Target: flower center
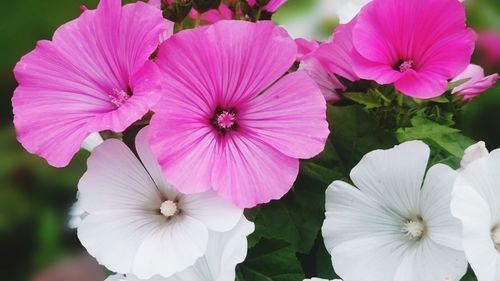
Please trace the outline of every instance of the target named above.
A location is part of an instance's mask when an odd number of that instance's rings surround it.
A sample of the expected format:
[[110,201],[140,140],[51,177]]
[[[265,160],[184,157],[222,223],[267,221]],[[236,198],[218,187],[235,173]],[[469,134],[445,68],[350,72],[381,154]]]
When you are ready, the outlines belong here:
[[174,216],[179,212],[178,207],[176,202],[170,200],[166,200],[161,204],[160,209],[161,215],[162,213],[165,217],[170,218]]
[[117,108],[122,106],[130,97],[131,96],[130,91],[119,90],[119,89],[114,88],[113,91],[113,93],[108,95],[111,101]]
[[491,232],[491,236],[493,243],[494,241],[495,247],[496,249],[500,251],[500,226],[496,226]]
[[403,73],[411,69],[414,69],[414,61],[412,60],[406,60],[404,61],[400,61],[397,65],[396,70],[398,70],[402,73]]
[[416,218],[418,219],[411,219],[406,221],[406,222],[401,229],[401,231],[404,235],[406,237],[410,239],[411,240],[418,240],[422,238],[425,233],[426,228],[425,224],[421,218]]
[[210,120],[210,122],[213,126],[219,133],[220,135],[224,135],[230,130],[235,130],[237,129],[237,125],[236,121],[237,117],[237,112],[233,109],[228,109],[230,110],[225,109],[217,108],[213,116]]

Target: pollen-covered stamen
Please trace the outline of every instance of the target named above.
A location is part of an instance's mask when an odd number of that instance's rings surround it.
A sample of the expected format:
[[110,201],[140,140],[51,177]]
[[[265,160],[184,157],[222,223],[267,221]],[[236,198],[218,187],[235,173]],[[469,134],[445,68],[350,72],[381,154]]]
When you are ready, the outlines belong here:
[[108,96],[113,104],[117,107],[120,107],[129,99],[131,95],[127,91],[121,90],[114,88],[113,91],[113,93],[108,95]]
[[401,229],[401,231],[404,235],[406,237],[410,239],[411,240],[418,240],[422,238],[424,236],[426,229],[425,223],[419,218],[415,219],[413,219],[407,220]]
[[236,120],[237,122],[237,113],[235,109],[231,109],[227,110],[228,109],[217,108],[213,116],[210,120],[210,122],[220,135],[224,136],[229,130],[236,130],[238,127]]
[[217,116],[217,122],[218,126],[225,129],[230,128],[235,124],[236,114],[233,112],[223,111],[222,113]]
[[496,226],[496,227],[492,229],[491,234],[492,241],[494,242],[495,246],[496,249],[500,251],[500,226]]
[[403,73],[409,70],[414,68],[414,61],[412,60],[405,60],[407,61],[402,61],[399,65],[399,71]]
[[169,200],[167,200],[163,202],[160,207],[160,211],[165,217],[170,218],[174,216],[178,213],[179,210],[176,202]]

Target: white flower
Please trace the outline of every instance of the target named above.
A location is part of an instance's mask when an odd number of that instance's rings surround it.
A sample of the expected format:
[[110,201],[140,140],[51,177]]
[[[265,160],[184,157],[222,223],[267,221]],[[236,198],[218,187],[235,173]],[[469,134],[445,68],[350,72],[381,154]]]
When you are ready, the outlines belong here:
[[378,280],[391,281],[427,281],[458,280],[466,273],[467,263],[461,247],[460,226],[459,221],[452,217],[449,208],[452,187],[457,173],[447,166],[439,164],[431,167],[424,178],[430,151],[428,146],[419,141],[410,141],[388,150],[378,150],[368,153],[351,172],[351,179],[357,188],[341,181],[334,182],[328,189],[326,195],[326,218],[322,231],[326,247],[332,256],[332,261],[337,273],[345,280],[354,281]]
[[464,155],[461,161],[461,166],[460,170],[462,170],[466,168],[469,164],[481,158],[486,157],[490,154],[489,153],[486,147],[486,144],[482,141],[472,145],[465,150]]
[[[208,246],[206,254],[202,257],[198,259],[194,265],[179,273],[167,278],[157,276],[146,281],[235,281],[235,268],[237,264],[242,262],[245,258],[247,253],[247,236],[254,231],[254,224],[246,220],[243,215],[241,219],[234,229],[224,233],[210,232]],[[114,275],[111,280],[111,277],[105,281],[121,280],[119,281],[142,281],[134,276]]]
[[147,141],[147,128],[140,131],[136,139],[136,147],[141,163],[123,142],[116,140],[108,140],[94,150],[88,161],[88,170],[79,183],[80,201],[82,209],[88,214],[78,229],[78,237],[90,254],[112,271],[125,274],[133,274],[142,279],[148,279],[155,275],[168,277],[193,265],[197,259],[205,255],[210,231],[217,232],[226,232],[234,228],[242,216],[242,210],[219,198],[213,193],[205,193],[189,195],[180,194],[164,177]]
[[[77,200],[72,206],[69,212],[69,216],[68,227],[71,229],[77,229],[81,224],[83,220],[88,214],[82,208],[79,201]],[[79,194],[77,194],[77,199],[79,196]]]
[[[462,222],[463,240],[463,244],[466,256],[479,281],[496,281],[500,280],[500,150],[497,149],[485,156],[482,153],[461,170],[454,186],[451,204],[451,213]],[[470,153],[478,150],[476,149],[469,149],[464,158],[472,159]]]

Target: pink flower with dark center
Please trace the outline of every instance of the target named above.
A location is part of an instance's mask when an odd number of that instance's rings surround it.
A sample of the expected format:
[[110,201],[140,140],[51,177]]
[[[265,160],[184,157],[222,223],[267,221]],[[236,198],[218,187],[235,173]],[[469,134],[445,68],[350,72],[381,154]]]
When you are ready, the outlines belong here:
[[160,35],[172,25],[163,19],[161,11],[142,2],[121,6],[120,0],[102,0],[96,10],[86,10],[79,18],[61,26],[55,33],[52,41],[39,41],[35,50],[23,57],[13,70],[19,85],[15,92],[12,100],[15,125],[18,139],[27,150],[44,158],[52,165],[58,167],[66,166],[80,147],[84,139],[93,133],[107,130],[121,132],[134,122],[142,118],[159,99],[161,94],[160,74],[155,64],[149,61],[150,56],[158,46]]
[[353,31],[353,64],[356,74],[363,79],[374,80],[380,84],[394,84],[396,89],[409,96],[420,98],[432,98],[443,94],[447,86],[447,81],[462,72],[468,65],[474,49],[475,33],[470,29],[466,28],[465,17],[465,9],[462,3],[456,0],[374,0],[366,5],[358,15],[356,24]]
[[465,101],[469,101],[490,88],[499,80],[500,76],[496,73],[485,77],[483,68],[477,65],[471,64],[466,69],[466,70],[453,79],[452,82],[455,82],[466,79],[470,79],[469,80],[453,89],[452,92],[454,94],[462,95]]
[[297,56],[297,46],[285,30],[268,21],[253,23],[238,21],[220,21],[207,27],[183,31],[173,36],[160,47],[157,63],[163,74],[164,94],[162,100],[154,109],[156,113],[151,120],[150,142],[166,177],[184,193],[195,193],[213,189],[221,196],[241,207],[250,207],[279,198],[289,191],[298,173],[299,159],[311,158],[322,151],[329,133],[326,117],[326,104],[317,85],[303,71],[286,74]]

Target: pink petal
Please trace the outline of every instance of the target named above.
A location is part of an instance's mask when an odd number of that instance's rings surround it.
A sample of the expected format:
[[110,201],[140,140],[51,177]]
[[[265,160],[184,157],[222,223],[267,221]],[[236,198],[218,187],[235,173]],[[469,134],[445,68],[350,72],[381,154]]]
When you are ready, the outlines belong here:
[[484,75],[484,71],[481,66],[476,65],[472,64],[467,67],[467,69],[452,80],[452,82],[459,81],[465,79],[471,79],[463,84],[453,89],[452,93],[462,95],[465,100],[469,100],[473,98],[492,87],[499,79],[500,77],[497,73],[486,77]]
[[269,89],[246,106],[239,109],[239,124],[242,130],[247,130],[252,137],[268,144],[289,157],[300,158],[311,158],[322,151],[329,133],[328,124],[326,120],[326,104],[316,83],[305,73],[299,71],[285,76]]
[[218,156],[214,164],[213,175],[213,182],[214,188],[220,196],[229,200],[241,208],[250,208],[262,203],[266,203],[274,199],[279,199],[290,190],[298,173],[299,165],[299,160],[284,155],[252,135],[236,136],[231,135],[226,137],[224,148]]
[[319,47],[319,43],[315,40],[308,40],[303,38],[294,39],[298,49],[297,60],[297,61],[301,61],[304,57],[314,51]]
[[371,61],[366,59],[358,53],[356,49],[353,49],[352,56],[353,67],[355,72],[360,78],[368,80],[374,80],[378,83],[383,85],[393,83],[402,77],[402,73],[396,71],[391,67],[388,64]]
[[347,24],[339,26],[333,34],[333,40],[322,44],[314,53],[310,54],[321,62],[321,63],[328,71],[341,76],[351,81],[356,81],[360,79],[356,73],[354,72],[352,58],[352,52],[353,48],[352,35],[353,30],[356,23],[356,18]]
[[170,86],[165,89],[165,94],[169,96],[173,92],[180,92],[187,96],[196,96],[200,103],[212,106],[228,107],[247,101],[257,95],[286,72],[295,60],[297,47],[285,30],[268,21],[254,23],[222,20],[205,28],[184,31],[175,35],[161,46],[157,62]]
[[400,91],[409,96],[422,99],[427,99],[437,97],[443,94],[446,90],[447,84],[447,80],[441,76],[435,74],[429,73],[420,73],[410,70],[403,74],[402,78],[395,82],[396,89]]
[[345,87],[338,79],[334,74],[327,71],[323,66],[314,56],[309,56],[301,62],[299,70],[305,71],[318,85],[324,97],[327,102],[332,104],[337,102],[341,100],[341,96],[337,92],[338,89],[345,90]]
[[[142,2],[121,7],[119,0],[102,0],[95,11],[87,10],[77,19],[62,26],[55,32],[53,41],[40,41],[35,50],[23,57],[14,70],[19,86],[15,91],[13,99],[14,120],[19,140],[28,151],[44,157],[51,165],[59,167],[66,166],[77,151],[85,138],[92,133],[105,130],[122,131],[149,111],[159,98],[160,85],[152,75],[159,75],[153,64],[145,64],[159,42],[159,36],[169,25],[163,18],[160,11]],[[132,96],[123,102],[123,106],[117,106],[110,95],[120,91],[125,96],[130,89]]]
[[266,11],[273,13],[284,4],[289,0],[270,0],[269,2],[263,9]]

